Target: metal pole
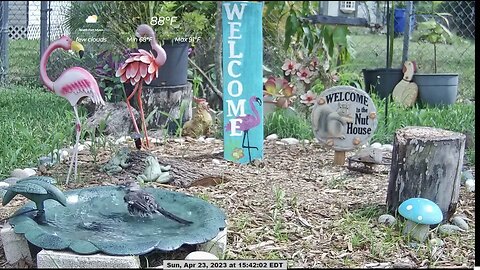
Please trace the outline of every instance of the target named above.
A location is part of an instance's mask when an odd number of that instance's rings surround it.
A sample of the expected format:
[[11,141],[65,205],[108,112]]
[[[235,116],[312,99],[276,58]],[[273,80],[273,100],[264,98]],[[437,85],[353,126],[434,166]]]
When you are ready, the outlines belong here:
[[407,1],[406,12],[405,28],[404,32],[403,49],[402,60],[402,64],[406,61],[408,60],[409,40],[410,40],[410,21],[413,14],[412,9],[413,11],[413,1]]
[[45,51],[48,45],[48,23],[47,19],[48,5],[48,1],[41,1],[41,6],[40,13],[41,11],[40,19],[41,23],[40,26],[40,59],[41,57]]
[[0,41],[0,84],[4,84],[6,81],[8,70],[8,20],[9,10],[8,1],[1,1],[0,5],[2,12],[1,16]]

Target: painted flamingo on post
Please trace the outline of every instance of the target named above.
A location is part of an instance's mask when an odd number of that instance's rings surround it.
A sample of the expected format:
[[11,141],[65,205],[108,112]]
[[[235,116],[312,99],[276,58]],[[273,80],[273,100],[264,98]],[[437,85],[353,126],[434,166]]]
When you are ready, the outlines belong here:
[[[262,100],[256,96],[252,96],[249,100],[249,104],[253,114],[249,114],[235,118],[241,120],[237,129],[239,131],[243,131],[242,148],[247,148],[249,155],[249,162],[251,162],[251,153],[250,149],[254,148],[254,149],[258,150],[258,147],[250,146],[248,135],[249,130],[257,126],[261,123],[261,117],[254,104],[255,100],[261,107],[262,103]],[[226,126],[226,131],[232,131],[231,121]],[[247,145],[245,145],[245,139],[247,139]]]
[[137,38],[145,37],[149,38],[152,49],[156,52],[157,56],[155,57],[153,53],[142,49],[139,49],[137,53],[131,53],[131,55],[117,71],[115,76],[119,77],[122,83],[127,82],[134,86],[133,92],[128,96],[126,101],[134,126],[136,132],[140,133],[130,104],[130,100],[137,92],[137,99],[139,106],[142,124],[142,128],[145,135],[146,147],[148,148],[149,144],[141,96],[143,83],[149,84],[158,77],[158,71],[161,66],[163,66],[167,58],[165,50],[158,44],[154,31],[149,25],[143,24],[138,26],[135,34]]
[[71,67],[63,72],[55,82],[51,81],[47,74],[46,69],[48,59],[53,51],[58,48],[76,51],[82,58],[84,49],[80,43],[73,41],[68,36],[64,36],[50,44],[42,56],[40,64],[40,77],[44,85],[50,90],[67,99],[73,107],[76,119],[76,141],[66,181],[66,184],[68,184],[73,165],[75,163],[74,177],[76,181],[77,175],[78,147],[81,128],[80,120],[78,114],[77,107],[77,103],[83,98],[89,97],[96,104],[104,104],[104,101],[100,93],[98,85],[93,76],[86,70],[80,67]]

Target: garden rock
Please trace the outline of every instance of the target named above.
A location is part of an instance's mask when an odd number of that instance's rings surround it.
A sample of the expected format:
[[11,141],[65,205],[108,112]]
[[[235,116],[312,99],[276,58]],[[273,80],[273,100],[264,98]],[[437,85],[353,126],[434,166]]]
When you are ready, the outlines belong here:
[[33,169],[29,168],[24,168],[26,169],[14,169],[11,174],[11,177],[19,178],[20,179],[28,177],[36,174],[36,173]]
[[[87,130],[91,130],[99,127],[101,123],[105,124],[104,134],[112,135],[117,137],[129,134],[133,128],[133,123],[125,102],[118,102],[116,103],[107,103],[103,106],[96,109],[92,116],[87,119],[86,128]],[[134,107],[132,108],[135,118],[139,118],[139,114]]]
[[381,144],[377,142],[370,145],[372,146],[369,147],[374,148],[382,148],[382,144]]
[[475,181],[472,179],[468,179],[467,181],[466,179],[465,185],[468,191],[471,192],[475,192]]
[[464,230],[468,230],[469,228],[468,224],[467,223],[462,217],[458,216],[454,216],[451,220],[452,224],[455,225]]
[[393,216],[388,214],[384,214],[380,216],[377,221],[379,222],[377,223],[383,224],[389,226],[393,226],[396,222],[396,218]]
[[461,177],[461,185],[465,185],[465,182],[470,179],[474,180],[474,178],[473,174],[469,171],[463,171]]
[[440,247],[444,245],[444,242],[439,238],[434,238],[430,240],[430,244],[433,246],[435,246]]
[[295,138],[284,138],[280,140],[282,141],[280,142],[283,142],[290,145],[298,144],[299,142],[299,140]]
[[389,144],[384,144],[384,146],[383,144],[381,148],[384,150],[382,151],[385,151],[392,152],[393,150],[393,145]]
[[205,141],[207,143],[213,143],[215,140],[215,138],[213,138],[209,137],[211,138],[206,138]]
[[38,159],[38,165],[41,166],[45,166],[47,167],[52,166],[58,162],[57,157],[56,159],[57,155],[55,153],[53,156],[49,155],[50,156],[43,156]]
[[267,141],[276,140],[278,139],[278,135],[276,134],[271,134],[267,136],[266,139]]
[[455,225],[447,224],[443,224],[438,227],[438,232],[441,234],[445,235],[449,235],[459,233],[465,231],[459,227]]
[[185,258],[185,260],[218,260],[218,257],[211,253],[203,251],[196,251],[189,253]]

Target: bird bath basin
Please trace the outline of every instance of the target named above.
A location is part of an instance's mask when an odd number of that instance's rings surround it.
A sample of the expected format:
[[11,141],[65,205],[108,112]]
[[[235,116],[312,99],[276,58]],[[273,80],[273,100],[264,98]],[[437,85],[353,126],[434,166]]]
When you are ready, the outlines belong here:
[[[92,254],[101,252],[110,255],[141,255],[154,251],[174,251],[184,244],[191,245],[204,243],[213,239],[222,230],[226,227],[225,214],[217,207],[199,198],[177,192],[160,189],[146,188],[164,208],[177,215],[194,223],[185,226],[160,215],[154,215],[150,217],[138,217],[129,215],[124,199],[125,191],[117,187],[109,186],[100,186],[66,191],[67,208],[52,200],[45,201],[46,224],[37,224],[33,219],[35,214],[31,212],[14,217],[9,220],[14,229],[15,233],[25,234],[26,239],[34,245],[44,249],[55,250],[70,250],[79,254]],[[34,203],[30,202],[16,212],[21,213],[36,207]]]

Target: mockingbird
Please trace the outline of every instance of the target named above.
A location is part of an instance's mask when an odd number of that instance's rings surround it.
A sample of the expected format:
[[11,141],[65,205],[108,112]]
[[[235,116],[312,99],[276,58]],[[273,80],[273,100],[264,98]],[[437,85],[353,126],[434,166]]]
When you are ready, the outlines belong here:
[[128,211],[131,215],[144,217],[148,217],[155,213],[160,214],[166,217],[182,224],[192,224],[192,222],[181,218],[167,211],[160,206],[155,199],[150,193],[143,191],[137,182],[132,181],[126,183],[121,186],[125,188],[127,192],[123,199],[127,203],[127,207]]

